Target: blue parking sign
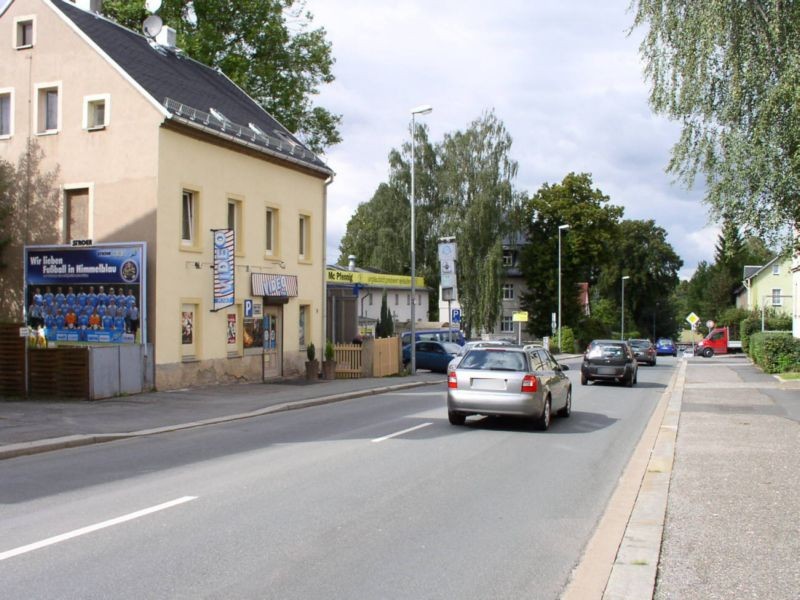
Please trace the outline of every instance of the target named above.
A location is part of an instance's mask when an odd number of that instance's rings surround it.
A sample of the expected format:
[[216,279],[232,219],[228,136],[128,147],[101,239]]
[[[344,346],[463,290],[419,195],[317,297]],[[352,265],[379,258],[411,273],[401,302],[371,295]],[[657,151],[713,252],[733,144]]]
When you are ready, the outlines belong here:
[[459,309],[452,309],[452,317],[451,321],[454,323],[460,323],[461,321],[461,310]]
[[244,318],[253,318],[253,301],[250,299],[244,299]]

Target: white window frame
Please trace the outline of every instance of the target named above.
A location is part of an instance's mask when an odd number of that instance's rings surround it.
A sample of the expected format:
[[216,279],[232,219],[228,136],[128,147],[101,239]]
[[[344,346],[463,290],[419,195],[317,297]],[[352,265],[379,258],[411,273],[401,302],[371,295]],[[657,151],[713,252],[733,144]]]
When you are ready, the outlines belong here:
[[8,104],[9,108],[8,115],[8,133],[0,133],[0,139],[10,139],[14,134],[15,99],[14,88],[0,88],[0,96],[8,96],[9,101]]
[[514,285],[511,283],[505,283],[502,287],[502,294],[503,300],[514,300]]
[[[35,85],[34,119],[34,130],[38,136],[56,134],[60,132],[62,125],[62,84],[59,80],[58,82],[40,83]],[[57,95],[56,118],[57,122],[55,128],[47,128],[47,114],[41,115],[42,108],[47,112],[47,103],[46,94],[52,90],[56,91]],[[42,97],[45,93],[44,102]]]
[[[97,94],[95,95],[84,96],[83,101],[83,117],[82,126],[84,130],[91,131],[96,131],[105,129],[110,123],[111,113],[111,98],[110,94]],[[91,112],[93,107],[101,103],[103,104],[104,115],[102,124],[93,123],[91,118],[92,114]]]
[[[199,192],[193,189],[182,187],[180,214],[180,247],[189,249],[198,247],[198,240],[197,238],[199,226]],[[188,194],[191,200],[188,220],[189,232],[188,238],[184,236],[184,231],[185,201]]]
[[772,267],[772,275],[776,276],[780,275],[780,265],[778,264],[773,264]]
[[513,266],[513,250],[503,250],[502,265],[504,267],[509,267]]
[[[226,221],[228,228],[234,229],[235,253],[241,256],[244,240],[244,228],[243,226],[244,218],[243,214],[244,210],[244,204],[242,199],[235,197],[229,196],[227,202],[227,210]],[[233,208],[233,222],[231,225],[231,208]]]
[[502,333],[509,333],[514,331],[514,327],[513,316],[503,315],[501,318],[500,329]]
[[311,217],[307,214],[300,214],[298,221],[298,256],[299,260],[306,262],[310,261],[311,257]]
[[[36,43],[36,15],[22,15],[24,16],[19,16],[14,19],[14,27],[13,32],[12,47],[17,50],[20,50],[32,48]],[[31,24],[31,40],[29,44],[20,44],[20,35],[22,28],[26,24]]]
[[782,306],[782,288],[773,288],[771,291],[772,306]]
[[270,257],[279,256],[278,246],[279,240],[279,226],[280,212],[278,208],[271,206],[265,206],[265,256]]

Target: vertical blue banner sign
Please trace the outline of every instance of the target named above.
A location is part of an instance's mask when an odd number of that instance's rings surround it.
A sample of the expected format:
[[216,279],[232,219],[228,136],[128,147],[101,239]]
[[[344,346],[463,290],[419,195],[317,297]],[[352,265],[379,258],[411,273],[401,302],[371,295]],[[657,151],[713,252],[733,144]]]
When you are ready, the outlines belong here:
[[213,306],[212,311],[216,311],[235,304],[235,234],[233,229],[212,230],[214,250],[214,277]]

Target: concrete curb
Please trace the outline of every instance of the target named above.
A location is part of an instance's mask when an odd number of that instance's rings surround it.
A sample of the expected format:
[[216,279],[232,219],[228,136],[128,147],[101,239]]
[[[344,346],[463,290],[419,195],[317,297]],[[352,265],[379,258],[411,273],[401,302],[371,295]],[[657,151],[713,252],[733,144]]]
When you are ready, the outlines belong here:
[[676,443],[686,377],[687,362],[683,361],[678,372],[677,384],[670,395],[670,399],[638,495],[603,596],[603,600],[651,599],[654,594],[668,500],[669,489],[673,468]]
[[130,432],[74,435],[0,446],[0,460],[70,448],[122,440],[137,437],[149,436],[256,417],[276,413],[333,403],[345,400],[363,397],[428,385],[435,385],[441,383],[437,381],[419,381],[378,387],[295,401],[289,401],[256,410],[200,420]]
[[[651,599],[654,592],[655,578],[666,511],[659,512],[659,506],[666,506],[672,459],[660,436],[665,431],[677,435],[677,422],[673,425],[670,417],[673,413],[675,398],[682,399],[687,363],[685,359],[670,381],[625,468],[593,535],[561,596],[561,600],[581,600],[623,598],[627,600],[641,598]],[[667,487],[658,487],[645,483],[651,471],[666,478]],[[638,544],[648,558],[630,557],[632,544]],[[637,524],[641,520],[643,526],[655,526],[657,531],[645,529],[638,531],[631,527],[635,515]],[[643,571],[639,572],[624,569],[618,564],[622,560]],[[652,567],[653,576],[648,584],[649,571],[645,572],[641,567]],[[669,472],[662,472],[668,464]]]

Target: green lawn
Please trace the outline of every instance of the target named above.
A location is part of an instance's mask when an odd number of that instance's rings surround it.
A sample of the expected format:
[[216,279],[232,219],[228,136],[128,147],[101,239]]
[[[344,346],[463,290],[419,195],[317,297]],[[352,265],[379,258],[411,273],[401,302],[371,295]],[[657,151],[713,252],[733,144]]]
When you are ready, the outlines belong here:
[[793,372],[789,373],[784,373],[780,374],[780,377],[785,380],[800,380],[800,373],[796,372]]

